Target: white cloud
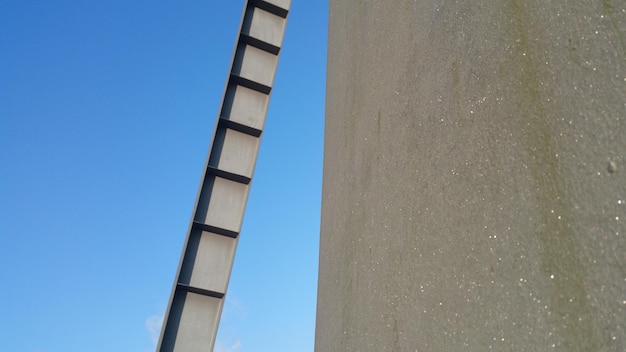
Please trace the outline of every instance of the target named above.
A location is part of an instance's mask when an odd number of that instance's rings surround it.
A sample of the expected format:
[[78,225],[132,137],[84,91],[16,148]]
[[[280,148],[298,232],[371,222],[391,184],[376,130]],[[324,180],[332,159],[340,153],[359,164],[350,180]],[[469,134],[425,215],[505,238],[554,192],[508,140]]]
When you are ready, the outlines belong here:
[[145,324],[148,333],[149,333],[152,344],[156,347],[156,345],[160,336],[160,331],[162,326],[163,320],[163,315],[152,315],[146,319]]
[[232,345],[227,347],[222,344],[218,341],[216,344],[214,352],[235,352],[240,350],[241,346],[242,345],[240,340],[236,338],[236,340]]
[[226,297],[221,319],[223,320],[228,319],[232,319],[236,320],[246,318],[248,314],[242,302],[235,296],[232,294]]
[[242,347],[242,343],[236,331],[236,327],[240,325],[247,316],[247,312],[243,304],[235,295],[231,293],[226,298],[222,313],[218,334],[214,349],[214,352],[235,352],[240,351]]

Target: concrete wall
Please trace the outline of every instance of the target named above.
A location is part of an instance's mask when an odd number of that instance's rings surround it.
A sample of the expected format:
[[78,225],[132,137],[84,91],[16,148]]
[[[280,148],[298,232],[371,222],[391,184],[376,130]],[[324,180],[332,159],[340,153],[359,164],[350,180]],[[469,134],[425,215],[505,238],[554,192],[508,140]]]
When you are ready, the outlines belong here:
[[316,351],[626,351],[626,2],[619,0],[509,0],[505,1],[381,0],[330,0],[330,17],[326,133]]

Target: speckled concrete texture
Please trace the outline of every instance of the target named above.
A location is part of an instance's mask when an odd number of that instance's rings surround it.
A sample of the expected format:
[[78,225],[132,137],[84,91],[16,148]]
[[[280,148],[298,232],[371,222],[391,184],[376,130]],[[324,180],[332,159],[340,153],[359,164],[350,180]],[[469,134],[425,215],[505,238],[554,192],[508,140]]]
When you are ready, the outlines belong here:
[[472,1],[402,0],[330,0],[330,17],[322,223],[316,343],[315,352],[361,351],[626,351],[626,1],[543,0]]

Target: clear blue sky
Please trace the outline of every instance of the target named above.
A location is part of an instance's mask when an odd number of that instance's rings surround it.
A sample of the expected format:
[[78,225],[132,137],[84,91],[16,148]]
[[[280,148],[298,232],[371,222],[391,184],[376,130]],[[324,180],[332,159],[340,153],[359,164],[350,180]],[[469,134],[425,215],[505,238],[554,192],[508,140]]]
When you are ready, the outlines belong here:
[[[208,1],[28,1],[0,0],[0,352],[153,351],[155,334],[168,301],[228,71],[244,0]],[[246,351],[312,351],[315,322],[324,111],[327,22],[327,0],[293,1],[283,47],[216,348],[217,352]]]

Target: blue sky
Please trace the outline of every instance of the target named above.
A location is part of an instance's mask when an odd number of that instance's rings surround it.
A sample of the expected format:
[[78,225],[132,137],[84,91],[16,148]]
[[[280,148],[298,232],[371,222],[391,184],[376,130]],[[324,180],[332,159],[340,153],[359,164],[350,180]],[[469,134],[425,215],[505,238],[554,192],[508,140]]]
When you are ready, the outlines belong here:
[[[0,351],[20,352],[115,351],[141,352],[154,350],[154,338],[168,301],[227,76],[244,0],[212,1],[18,1],[0,0]],[[327,21],[327,1],[293,1],[260,151],[215,351],[312,351],[314,338],[322,167]]]

